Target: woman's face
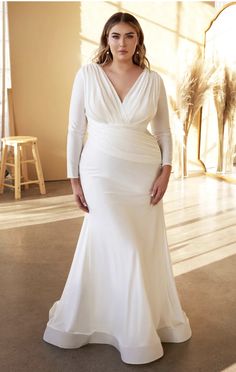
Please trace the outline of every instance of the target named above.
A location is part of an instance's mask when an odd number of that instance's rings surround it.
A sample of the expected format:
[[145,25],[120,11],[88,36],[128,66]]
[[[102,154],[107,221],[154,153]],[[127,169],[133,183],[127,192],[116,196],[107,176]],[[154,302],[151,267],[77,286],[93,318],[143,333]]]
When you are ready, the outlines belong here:
[[108,37],[107,41],[113,56],[113,60],[123,61],[127,61],[131,59],[135,52],[138,41],[138,37],[137,33],[133,27],[126,23],[120,22],[111,28]]

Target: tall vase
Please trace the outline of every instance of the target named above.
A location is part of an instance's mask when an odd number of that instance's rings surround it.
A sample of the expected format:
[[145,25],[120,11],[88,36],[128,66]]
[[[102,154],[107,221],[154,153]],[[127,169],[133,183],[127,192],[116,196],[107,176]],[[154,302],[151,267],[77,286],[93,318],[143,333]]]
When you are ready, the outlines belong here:
[[233,117],[229,119],[227,124],[228,128],[228,138],[227,149],[225,159],[225,173],[232,173],[233,171],[234,150],[235,144],[235,128],[234,119]]
[[188,166],[187,161],[188,163],[187,154],[187,147],[188,133],[185,132],[183,140],[183,176],[186,177],[188,176]]
[[222,113],[219,117],[218,115],[218,151],[217,168],[217,172],[223,172],[223,168],[224,152],[224,125],[223,116]]
[[183,140],[184,134],[182,122],[178,117],[178,116],[174,114],[173,116],[174,130],[173,135],[174,133],[174,174],[175,178],[183,178]]

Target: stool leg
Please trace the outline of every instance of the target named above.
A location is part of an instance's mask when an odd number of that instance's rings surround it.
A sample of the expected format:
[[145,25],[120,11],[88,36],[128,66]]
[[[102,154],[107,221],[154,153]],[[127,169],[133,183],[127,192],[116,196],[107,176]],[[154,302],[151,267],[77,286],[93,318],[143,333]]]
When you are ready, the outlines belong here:
[[8,147],[3,141],[2,148],[2,157],[1,161],[0,176],[0,193],[3,193],[4,187],[5,175],[6,167],[6,163]]
[[[13,146],[7,146],[9,147],[7,153],[7,163],[8,161],[13,164],[14,164],[14,148],[11,147]],[[9,167],[9,170],[8,168],[11,178],[14,179],[14,167]]]
[[37,174],[37,176],[39,183],[40,193],[42,194],[46,194],[45,186],[42,169],[39,154],[38,147],[36,142],[35,141],[32,145],[32,151],[33,157],[35,161],[36,170]]
[[15,199],[20,199],[21,197],[21,187],[20,182],[21,178],[20,169],[20,150],[18,145],[16,144],[14,145],[14,149],[15,167],[14,165],[15,173],[15,186],[14,184],[15,190]]
[[[22,169],[22,173],[24,181],[24,182],[28,182],[28,172],[27,163],[22,163],[21,165]],[[21,147],[22,161],[27,160],[26,149],[24,145],[22,145]],[[25,187],[25,189],[29,189],[29,184],[24,185]]]

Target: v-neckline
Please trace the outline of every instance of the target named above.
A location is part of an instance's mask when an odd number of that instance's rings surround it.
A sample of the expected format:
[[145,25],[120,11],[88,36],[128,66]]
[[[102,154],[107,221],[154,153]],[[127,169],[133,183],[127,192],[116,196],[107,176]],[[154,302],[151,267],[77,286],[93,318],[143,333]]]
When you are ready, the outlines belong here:
[[99,70],[101,70],[106,79],[114,92],[116,96],[119,101],[119,102],[122,106],[125,102],[127,98],[132,91],[140,80],[141,78],[144,74],[146,70],[146,66],[141,73],[137,78],[131,87],[126,94],[123,100],[122,101],[120,97],[117,92],[117,91],[114,86],[107,74],[104,70],[99,64],[95,63],[97,66]]

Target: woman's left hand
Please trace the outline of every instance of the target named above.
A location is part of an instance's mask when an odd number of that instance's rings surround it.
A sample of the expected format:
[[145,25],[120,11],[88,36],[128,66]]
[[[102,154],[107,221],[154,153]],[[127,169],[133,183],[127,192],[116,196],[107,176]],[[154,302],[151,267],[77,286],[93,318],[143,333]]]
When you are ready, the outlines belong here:
[[155,205],[161,200],[165,193],[168,185],[171,170],[171,166],[167,165],[165,165],[162,170],[162,173],[158,176],[157,176],[152,185],[150,191],[151,196],[150,200],[150,204]]

